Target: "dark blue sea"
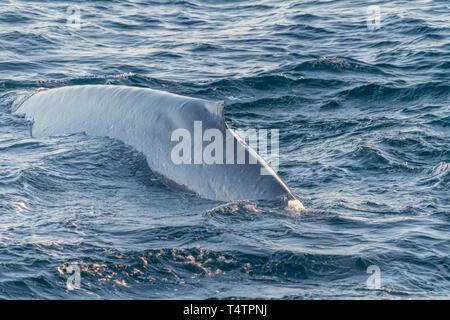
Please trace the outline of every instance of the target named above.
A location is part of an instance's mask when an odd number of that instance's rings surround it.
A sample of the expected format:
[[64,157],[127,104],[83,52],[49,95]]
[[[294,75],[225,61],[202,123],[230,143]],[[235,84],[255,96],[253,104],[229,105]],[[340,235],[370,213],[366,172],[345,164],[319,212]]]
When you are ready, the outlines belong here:
[[[450,299],[450,9],[448,0],[370,1],[226,0],[152,1],[142,0],[50,1],[2,0],[0,4],[0,299],[273,299]],[[107,84],[145,87],[227,103],[225,116],[232,129],[280,129],[280,175],[308,209],[295,217],[263,200],[253,205],[207,200],[172,189],[150,170],[144,156],[117,140],[80,134],[43,138],[30,136],[30,121],[10,111],[22,92],[82,84]],[[72,281],[79,268],[79,283]],[[369,281],[376,276],[380,283]]]

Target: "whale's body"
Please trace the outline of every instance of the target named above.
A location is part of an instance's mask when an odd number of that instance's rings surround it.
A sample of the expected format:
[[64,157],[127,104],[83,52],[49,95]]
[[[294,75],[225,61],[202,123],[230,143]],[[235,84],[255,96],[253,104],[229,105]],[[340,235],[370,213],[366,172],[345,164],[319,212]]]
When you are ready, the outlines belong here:
[[[92,136],[105,136],[123,141],[144,154],[151,169],[158,174],[192,191],[205,198],[224,201],[244,200],[279,199],[296,200],[288,187],[263,159],[230,129],[225,122],[223,115],[224,103],[187,97],[151,89],[123,86],[97,85],[64,87],[37,92],[23,102],[15,112],[24,114],[33,120],[32,135],[36,137],[53,136],[84,132]],[[185,129],[194,135],[194,121],[201,121],[203,132],[208,129],[218,129],[226,138],[226,130],[232,131],[232,136],[227,138],[245,149],[246,159],[253,159],[245,164],[226,164],[224,153],[224,164],[184,164],[174,164],[171,154],[177,142],[171,141],[171,134],[178,129]],[[269,175],[261,175],[262,168],[268,171]],[[205,145],[209,142],[199,142]]]

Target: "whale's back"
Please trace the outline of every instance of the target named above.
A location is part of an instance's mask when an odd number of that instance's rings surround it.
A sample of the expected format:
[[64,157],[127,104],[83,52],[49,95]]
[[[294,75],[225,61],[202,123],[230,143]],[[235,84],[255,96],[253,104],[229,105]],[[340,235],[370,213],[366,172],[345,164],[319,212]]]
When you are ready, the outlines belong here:
[[[92,136],[105,136],[120,140],[144,154],[151,169],[166,178],[206,198],[218,200],[243,200],[274,199],[284,197],[293,198],[292,192],[280,178],[256,152],[245,144],[226,124],[223,117],[224,103],[182,96],[152,89],[121,86],[90,85],[65,87],[37,92],[24,102],[15,113],[23,113],[33,121],[32,135],[37,137],[62,135],[83,132]],[[193,163],[175,163],[171,157],[173,149],[177,142],[171,141],[172,135],[175,131],[181,129],[190,134],[192,147],[191,154],[193,158],[197,147],[204,148],[209,143],[195,137],[194,123],[201,124],[203,133],[209,129],[219,130],[223,137],[223,159],[222,164]],[[245,148],[246,164],[237,164],[237,147],[233,146],[234,158],[231,165],[226,159],[227,145],[231,142]],[[266,168],[271,174],[261,175],[261,168]]]

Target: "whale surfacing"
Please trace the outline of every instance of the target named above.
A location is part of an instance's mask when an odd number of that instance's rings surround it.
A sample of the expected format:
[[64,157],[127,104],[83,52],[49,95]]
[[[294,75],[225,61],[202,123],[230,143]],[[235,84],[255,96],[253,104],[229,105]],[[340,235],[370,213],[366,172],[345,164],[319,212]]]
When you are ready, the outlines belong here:
[[[100,85],[81,85],[38,91],[22,103],[15,112],[22,114],[33,120],[32,135],[36,137],[64,135],[83,132],[92,136],[105,136],[122,141],[145,155],[149,166],[154,172],[196,193],[202,198],[224,201],[247,200],[271,200],[282,199],[300,208],[304,208],[288,187],[268,164],[227,125],[223,115],[225,103],[182,96],[152,89],[124,86]],[[174,163],[172,155],[176,143],[173,139],[173,133],[182,131],[194,135],[195,127],[200,122],[204,133],[211,129],[227,138],[222,142],[223,154],[215,155],[224,158],[214,163],[197,162],[191,163],[184,162]],[[243,164],[237,164],[237,148],[244,150],[247,161]],[[196,148],[206,146],[210,143],[202,140],[193,142],[191,154],[195,154]],[[260,170],[266,170],[269,174],[262,175]]]

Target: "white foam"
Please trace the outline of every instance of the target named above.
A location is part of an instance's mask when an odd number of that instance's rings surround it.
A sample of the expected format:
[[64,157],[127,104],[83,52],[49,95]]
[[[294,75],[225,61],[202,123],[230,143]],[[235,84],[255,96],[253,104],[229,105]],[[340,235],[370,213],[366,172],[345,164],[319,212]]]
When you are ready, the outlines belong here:
[[289,211],[296,212],[300,212],[305,210],[305,208],[302,203],[298,200],[296,199],[292,199],[294,200],[288,200],[287,208],[285,208]]

